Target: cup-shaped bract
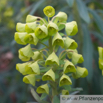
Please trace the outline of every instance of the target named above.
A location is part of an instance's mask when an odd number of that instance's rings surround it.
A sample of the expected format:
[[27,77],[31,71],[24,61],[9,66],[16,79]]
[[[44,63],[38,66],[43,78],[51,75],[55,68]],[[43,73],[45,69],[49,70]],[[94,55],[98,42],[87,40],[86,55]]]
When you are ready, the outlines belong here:
[[103,59],[100,59],[99,57],[99,67],[102,71],[103,69]]
[[76,79],[81,78],[85,78],[88,74],[88,70],[86,68],[78,67],[77,68],[75,74],[74,72],[72,76],[74,76],[72,77]]
[[49,94],[49,88],[47,84],[45,84],[40,86],[39,86],[36,91],[38,92],[36,93],[44,93]]
[[51,6],[46,6],[43,10],[44,14],[48,17],[53,17],[55,14],[55,9]]
[[73,63],[67,60],[66,60],[64,65],[64,69],[63,72],[65,73],[72,72],[76,72],[75,65],[74,67]]
[[82,55],[75,52],[73,52],[72,59],[72,63],[75,64],[84,62],[83,56]]
[[63,38],[64,42],[64,47],[62,48],[69,49],[76,49],[78,46],[76,42],[74,42],[76,41],[68,37],[65,38]]
[[35,74],[30,74],[25,76],[24,75],[23,82],[24,82],[28,84],[33,84],[31,85],[35,86]]
[[27,43],[28,43],[32,44],[37,45],[38,42],[38,38],[36,37],[34,33],[30,33],[28,34],[24,37],[24,41]]
[[35,30],[35,35],[36,35],[38,39],[42,39],[48,36],[48,31],[46,26],[44,25],[40,26],[38,26]]
[[68,76],[64,74],[63,74],[61,78],[60,77],[59,86],[68,85],[72,85],[72,82],[70,78],[68,77],[70,76]]
[[57,32],[54,36],[52,42],[52,44],[53,46],[58,45],[62,47],[64,46],[64,42],[62,36]]
[[28,45],[20,49],[19,50],[19,57],[22,61],[26,61],[30,60],[31,59],[29,58],[33,56],[33,52],[30,46],[30,44],[28,44]]
[[45,81],[49,80],[54,81],[55,81],[55,74],[51,68],[50,70],[45,73],[42,77],[42,80]]
[[102,59],[103,59],[103,48],[102,47],[98,47],[99,54],[99,58]]
[[25,32],[25,25],[27,24],[21,23],[17,23],[16,27],[16,31],[21,32]]
[[67,90],[62,90],[62,95],[69,95],[69,91]]
[[47,27],[48,29],[48,35],[51,36],[55,35],[58,31],[58,27],[55,23],[51,22],[50,22]]
[[36,22],[31,22],[33,23],[26,23],[25,27],[25,31],[29,33],[33,33],[35,30],[37,26]]
[[37,16],[27,15],[26,19],[26,23],[29,23],[34,22],[39,18]]
[[71,59],[74,52],[78,53],[79,52],[75,49],[70,49],[66,50],[67,52],[67,56],[70,60]]
[[45,65],[50,65],[55,64],[59,65],[59,59],[55,53],[53,51],[46,60],[45,63]]
[[78,31],[77,23],[74,21],[70,22],[65,24],[65,29],[68,36],[74,36]]
[[21,74],[26,75],[27,73],[25,70],[26,65],[28,65],[28,63],[21,63],[23,64],[19,63],[17,64],[16,65],[16,70],[18,70]]
[[62,22],[67,21],[67,14],[64,12],[60,12],[54,17],[56,17],[58,21]]
[[25,43],[24,38],[27,34],[26,32],[15,32],[15,37],[14,35],[15,41],[19,44],[26,45],[26,41]]
[[26,73],[29,74],[40,74],[40,71],[39,66],[37,62],[33,62],[35,63],[28,63],[28,65],[26,65],[25,70]]
[[37,51],[33,52],[33,54],[32,59],[36,61],[40,59],[43,59],[43,56],[41,51]]

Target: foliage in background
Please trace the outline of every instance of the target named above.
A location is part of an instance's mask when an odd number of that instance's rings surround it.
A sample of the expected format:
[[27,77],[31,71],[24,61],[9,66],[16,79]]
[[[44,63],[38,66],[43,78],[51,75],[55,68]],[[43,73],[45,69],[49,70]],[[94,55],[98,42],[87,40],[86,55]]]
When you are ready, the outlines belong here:
[[[17,62],[21,62],[17,57],[18,55],[17,50],[22,47],[21,46],[16,44],[14,40],[13,41],[15,29],[15,25],[18,21],[25,22],[25,17],[26,19],[27,14],[35,15],[43,17],[42,9],[47,5],[51,5],[52,6],[56,9],[56,13],[59,11],[65,11],[68,15],[68,21],[76,20],[79,28],[79,31],[77,35],[73,37],[79,45],[78,49],[79,53],[82,53],[84,58],[84,63],[81,65],[88,69],[89,73],[88,77],[84,80],[80,79],[74,80],[73,83],[72,87],[82,87],[84,91],[80,93],[85,94],[102,94],[103,92],[103,78],[101,75],[101,71],[99,70],[98,59],[98,51],[97,47],[99,46],[103,47],[103,11],[103,1],[101,0],[50,0],[4,0],[0,0],[0,49],[0,102],[7,103],[15,102],[20,103],[24,103],[27,101],[32,101],[33,99],[29,92],[28,87],[22,81],[22,77],[15,69],[15,65]],[[37,44],[36,48],[38,49],[43,48]],[[1,55],[6,55],[4,59],[4,56],[1,57]],[[9,57],[7,54],[9,51]],[[3,64],[2,68],[1,64]],[[26,100],[27,98],[28,96],[28,100]],[[58,51],[61,52],[61,50]]]

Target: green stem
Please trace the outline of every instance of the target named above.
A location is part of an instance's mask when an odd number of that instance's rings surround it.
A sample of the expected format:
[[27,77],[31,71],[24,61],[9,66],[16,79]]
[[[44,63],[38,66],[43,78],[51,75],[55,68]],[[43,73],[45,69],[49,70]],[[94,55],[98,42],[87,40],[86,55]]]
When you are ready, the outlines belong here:
[[39,41],[39,43],[47,47],[48,49],[49,47],[47,45]]
[[49,52],[52,53],[53,51],[52,41],[52,37],[50,37],[49,40]]

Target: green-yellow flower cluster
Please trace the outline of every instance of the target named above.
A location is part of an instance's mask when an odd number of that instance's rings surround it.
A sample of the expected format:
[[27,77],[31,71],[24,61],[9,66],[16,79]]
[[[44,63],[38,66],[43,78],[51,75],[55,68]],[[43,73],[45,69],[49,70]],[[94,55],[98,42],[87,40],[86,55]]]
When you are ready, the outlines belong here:
[[[68,85],[72,85],[72,83],[71,79],[69,75],[72,74],[71,76],[76,79],[81,77],[82,78],[86,77],[88,74],[88,72],[86,68],[77,66],[76,67],[77,63],[82,63],[84,60],[81,54],[78,54],[77,50],[76,50],[78,46],[76,41],[67,36],[72,36],[76,34],[78,31],[77,23],[75,21],[69,22],[67,22],[67,14],[64,12],[59,12],[56,16],[55,14],[55,10],[52,6],[48,6],[44,8],[44,14],[48,17],[48,21],[40,17],[29,15],[27,15],[26,21],[25,25],[24,23],[17,23],[16,28],[17,32],[15,34],[15,40],[18,44],[27,45],[19,50],[19,58],[23,61],[27,61],[24,63],[19,63],[16,65],[16,69],[21,73],[24,75],[25,75],[23,79],[24,82],[30,84],[31,84],[34,86],[36,85],[36,81],[42,80],[43,81],[47,81],[47,83],[42,85],[37,88],[37,92],[40,93],[45,93],[49,94],[50,88],[50,86],[55,89],[57,87],[62,87],[61,92],[63,94],[69,94],[69,91],[65,90],[63,87],[63,86]],[[39,50],[33,49],[31,48],[31,44],[36,45],[39,43],[42,43],[43,45],[43,40],[48,40],[49,42],[48,46],[45,47],[47,47],[45,50],[47,53],[46,57],[43,53],[43,51],[44,49]],[[58,55],[60,56],[57,56],[57,52],[58,48],[56,47],[60,47],[65,50]],[[60,31],[63,29],[65,29],[66,34],[64,34]],[[54,84],[57,86],[53,87],[53,85]],[[67,60],[65,56],[67,56],[68,59]],[[52,17],[52,19],[49,18]]]

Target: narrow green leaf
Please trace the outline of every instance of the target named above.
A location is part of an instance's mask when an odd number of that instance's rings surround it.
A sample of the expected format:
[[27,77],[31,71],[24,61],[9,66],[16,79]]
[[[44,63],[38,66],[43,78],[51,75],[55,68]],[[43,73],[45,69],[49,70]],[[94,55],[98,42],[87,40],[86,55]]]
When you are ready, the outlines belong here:
[[56,96],[54,96],[53,101],[53,103],[60,103],[60,99]]
[[103,21],[101,17],[97,14],[97,12],[91,9],[88,9],[91,14],[93,15],[94,19],[94,20],[102,33],[103,33]]
[[76,0],[79,14],[82,19],[87,23],[91,22],[90,21],[90,18],[88,13],[87,8],[83,1],[81,0]]
[[87,79],[89,83],[92,79],[93,73],[92,62],[93,64],[93,47],[90,35],[88,31],[89,31],[86,25],[81,26],[83,27],[84,37],[83,42],[84,40],[83,45],[83,51],[84,63],[83,64],[85,68],[87,68],[89,75],[88,73]]
[[74,2],[74,0],[66,0],[66,1],[70,7],[72,7]]

